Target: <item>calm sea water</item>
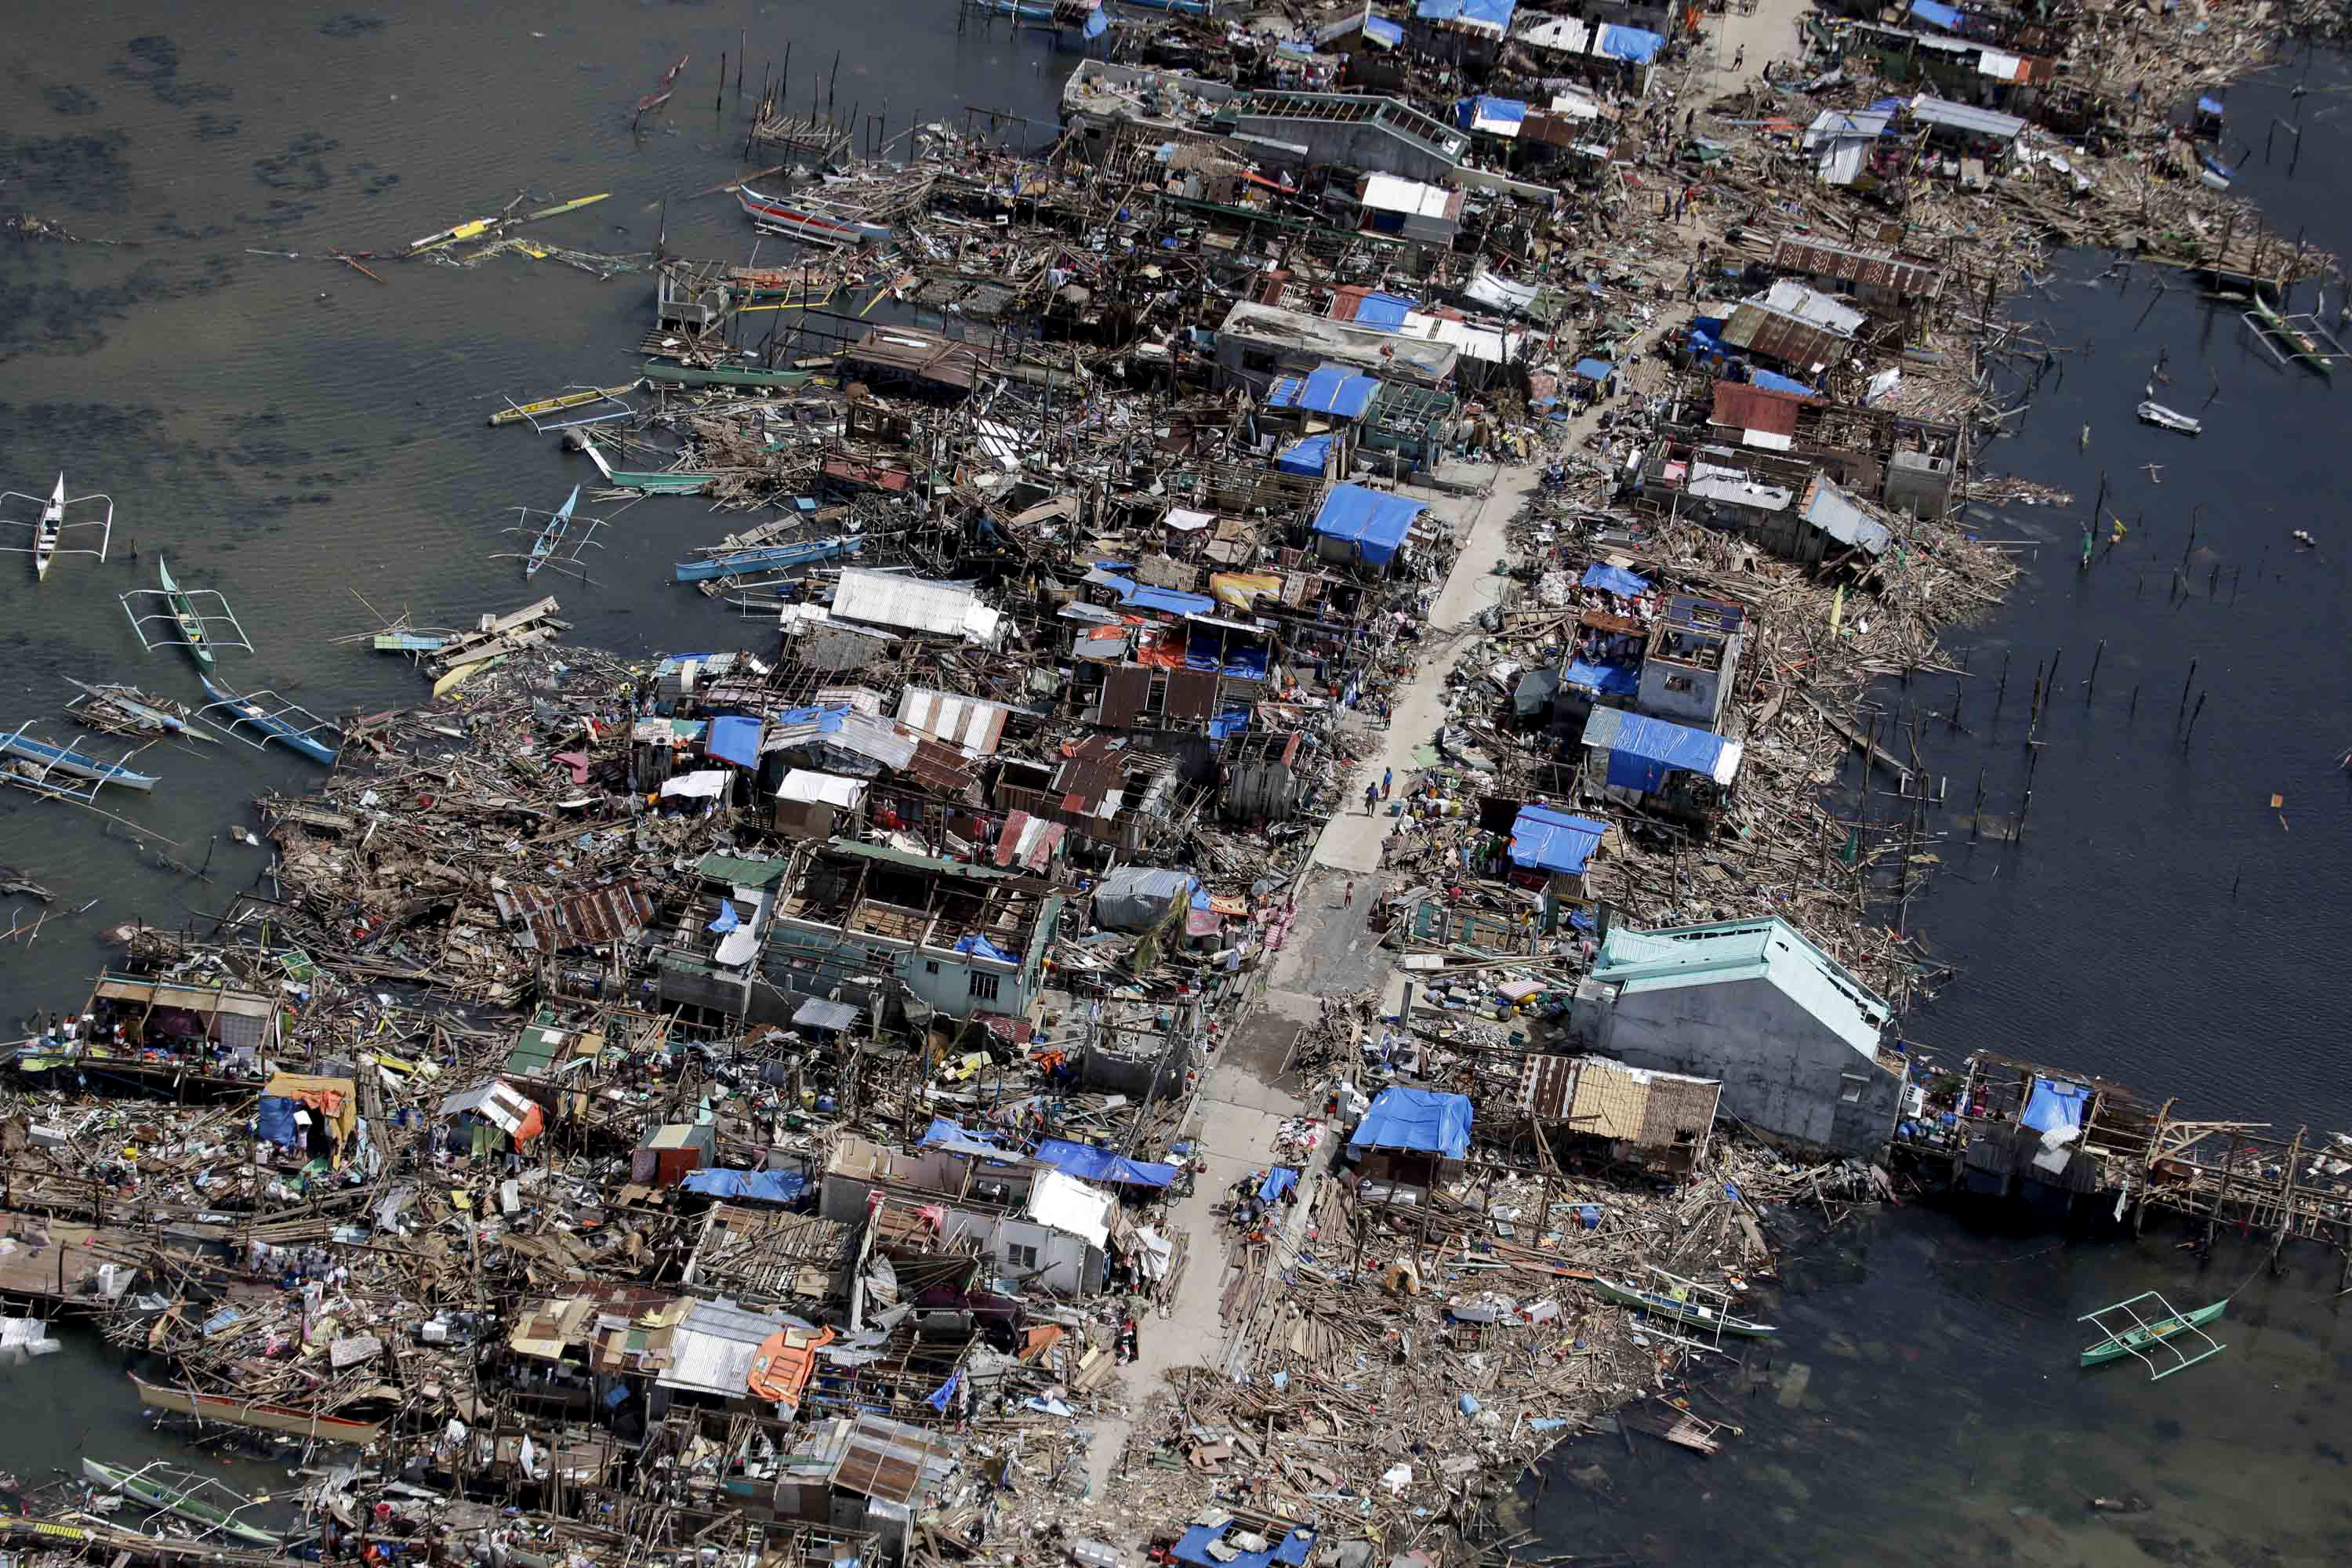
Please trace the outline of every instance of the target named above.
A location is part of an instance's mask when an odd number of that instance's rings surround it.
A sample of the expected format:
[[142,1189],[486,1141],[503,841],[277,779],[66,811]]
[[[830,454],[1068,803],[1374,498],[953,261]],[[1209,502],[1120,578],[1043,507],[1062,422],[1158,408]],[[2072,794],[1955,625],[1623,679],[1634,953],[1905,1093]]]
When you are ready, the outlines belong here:
[[[677,200],[734,174],[744,106],[711,110],[719,57],[748,34],[747,99],[790,52],[793,108],[839,54],[838,113],[885,114],[888,134],[971,104],[1048,121],[1065,57],[1004,30],[958,37],[947,0],[849,7],[420,5],[376,14],[246,4],[80,5],[15,37],[0,112],[0,200],[121,247],[0,244],[0,487],[44,491],[56,471],[116,498],[118,563],[65,562],[41,588],[0,559],[8,723],[57,711],[69,674],[197,695],[183,658],[141,652],[114,595],[152,582],[154,560],[230,597],[258,650],[224,671],[335,714],[419,700],[424,683],[404,662],[331,642],[394,612],[446,626],[538,596],[499,552],[516,505],[551,506],[586,473],[552,438],[482,426],[498,399],[627,378],[650,317],[651,280],[503,258],[470,270],[390,263],[379,286],[320,253],[391,248],[530,193],[530,206],[605,191],[611,199],[533,230],[546,243],[620,255],[651,248],[664,194],[673,252],[740,258],[749,234],[725,197]],[[2334,1023],[2347,856],[2344,510],[2334,500],[2344,423],[2333,387],[2259,359],[2237,320],[2177,287],[2149,309],[2148,271],[2101,280],[2107,258],[2074,257],[2021,309],[2077,353],[1990,464],[2078,489],[2075,513],[2015,508],[1986,532],[2047,542],[2007,607],[1954,640],[1971,660],[1958,732],[1925,720],[1922,755],[1949,784],[1943,872],[1909,924],[1959,975],[1906,1031],[1952,1055],[1984,1047],[2108,1073],[2204,1113],[2352,1126],[2352,1082]],[[2344,1552],[2344,1346],[2319,1259],[2241,1291],[2222,1358],[2168,1382],[2076,1373],[2077,1313],[2149,1287],[2194,1300],[2235,1288],[2252,1264],[2226,1247],[2200,1277],[2166,1238],[2074,1246],[1910,1211],[1848,1222],[1791,1272],[1772,1367],[1732,1416],[1748,1435],[1711,1463],[1643,1440],[1570,1455],[1534,1514],[1557,1551],[1633,1550],[1660,1562],[2314,1563]],[[116,805],[145,841],[69,808],[0,795],[0,856],[95,910],[0,949],[0,1016],[78,1002],[109,923],[213,909],[264,863],[224,837],[255,792],[308,777],[290,758],[155,749],[156,796]],[[726,528],[693,500],[649,500],[617,516],[593,586],[554,585],[582,639],[637,654],[764,645],[769,635],[666,584],[668,563]],[[2298,110],[2289,71],[2231,94],[2236,126],[2300,114],[2312,142],[2294,176],[2253,150],[2242,181],[2283,226],[2352,251],[2340,160],[2347,75],[2324,61]],[[0,1377],[53,1419],[0,1433],[0,1465],[37,1477],[71,1443],[104,1458],[155,1452],[107,1356],[88,1343]],[[2022,842],[1965,847],[1967,802],[1981,767],[1994,813],[2015,813],[2033,666],[2064,647]],[[2217,371],[2223,386],[2196,442],[2137,426],[2130,412],[2166,348],[2171,404],[2197,412]],[[2084,574],[2074,543],[2103,468],[2131,536]],[[691,57],[667,117],[633,137],[627,110],[680,54]],[[2208,702],[2186,747],[2171,721],[2189,660]],[[2125,1520],[2088,1516],[2082,1497],[2131,1492],[2156,1505]],[[153,867],[161,838],[213,871],[209,886]],[[2186,598],[2165,590],[2201,503]],[[1887,693],[1945,712],[1948,682]],[[1996,722],[1990,679],[2007,651],[2012,676]]]

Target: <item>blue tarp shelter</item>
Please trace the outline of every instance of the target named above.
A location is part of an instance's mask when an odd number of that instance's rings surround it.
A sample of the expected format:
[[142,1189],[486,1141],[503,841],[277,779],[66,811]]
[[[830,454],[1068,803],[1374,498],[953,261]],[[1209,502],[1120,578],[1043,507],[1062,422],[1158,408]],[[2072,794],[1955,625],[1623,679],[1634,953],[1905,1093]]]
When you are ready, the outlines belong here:
[[1363,559],[1375,564],[1388,564],[1402,544],[1412,523],[1424,508],[1423,503],[1349,483],[1332,486],[1317,515],[1313,529],[1319,534],[1355,542]]
[[1092,1145],[1057,1139],[1045,1139],[1039,1143],[1034,1158],[1078,1179],[1107,1184],[1160,1188],[1171,1184],[1180,1167],[1169,1163],[1133,1161]]
[[1598,385],[1604,382],[1614,371],[1616,367],[1612,363],[1591,357],[1587,357],[1580,360],[1573,368],[1571,374]]
[[776,1171],[753,1172],[721,1169],[705,1169],[689,1173],[680,1184],[687,1191],[719,1198],[783,1204],[792,1202],[803,1195],[810,1185],[806,1177],[799,1173]]
[[1419,0],[1415,11],[1416,17],[1423,21],[1461,23],[1499,32],[1507,30],[1515,12],[1516,0]]
[[1962,14],[1957,7],[1936,0],[1910,0],[1909,13],[1930,26],[1948,32],[1957,32],[1962,24]]
[[1627,711],[1621,716],[1618,731],[1611,745],[1607,784],[1650,794],[1661,789],[1669,772],[1686,771],[1712,778],[1724,748],[1723,738],[1709,731]]
[[1403,30],[1402,24],[1387,18],[1375,16],[1367,17],[1362,29],[1368,40],[1393,48],[1402,43]]
[[1272,1202],[1297,1186],[1299,1171],[1295,1167],[1277,1165],[1271,1168],[1256,1194],[1260,1202]]
[[1229,1524],[1221,1526],[1193,1525],[1187,1530],[1172,1549],[1172,1557],[1195,1568],[1272,1568],[1278,1564],[1286,1568],[1302,1568],[1316,1539],[1315,1532],[1303,1527],[1265,1551],[1239,1553],[1221,1562],[1207,1552],[1209,1544],[1221,1542],[1227,1531],[1238,1527]]
[[712,719],[706,751],[715,759],[746,767],[757,767],[763,730],[760,719],[729,715]]
[[1376,330],[1394,331],[1402,330],[1408,314],[1418,308],[1418,301],[1408,298],[1384,293],[1371,293],[1362,297],[1353,319],[1358,325]]
[[1752,371],[1751,384],[1761,389],[1788,393],[1815,398],[1820,395],[1816,388],[1798,379],[1760,368]]
[[740,926],[740,919],[731,900],[721,899],[717,915],[706,925],[706,931],[723,933],[734,931]]
[[1305,437],[1293,443],[1278,455],[1275,466],[1277,471],[1300,476],[1319,478],[1328,471],[1331,437],[1327,434]]
[[2019,1119],[2021,1126],[2044,1132],[2060,1128],[2081,1127],[2091,1091],[2086,1086],[2036,1077],[2026,1105]]
[[1601,27],[1592,49],[1595,55],[1645,65],[1654,59],[1664,47],[1664,39],[1661,35],[1643,29],[1611,23]]
[[1473,1118],[1472,1103],[1465,1095],[1391,1086],[1377,1096],[1349,1139],[1349,1150],[1397,1149],[1436,1153],[1454,1161],[1466,1157]]
[[[1488,129],[1497,134],[1515,135],[1526,119],[1527,106],[1523,101],[1486,95],[1462,99],[1456,105],[1457,125],[1464,130]],[[1514,128],[1506,132],[1501,127]]]
[[1182,616],[1208,614],[1215,610],[1217,602],[1208,596],[1154,586],[1139,586],[1124,597],[1123,603],[1130,606]]
[[1000,950],[983,935],[977,933],[969,933],[960,939],[954,945],[954,951],[967,955],[975,954],[1007,963],[1018,963],[1017,955]]
[[1088,13],[1083,26],[1083,36],[1088,39],[1096,38],[1107,31],[1110,25],[1108,16],[1099,7]]
[[257,1122],[257,1133],[261,1139],[283,1146],[299,1146],[303,1141],[295,1120],[297,1102],[290,1098],[280,1096],[264,1096],[259,1100]]
[[1326,364],[1304,377],[1284,377],[1276,383],[1266,401],[1269,407],[1299,407],[1351,420],[1362,417],[1381,384],[1375,378],[1349,372],[1339,366]]
[[1586,689],[1602,696],[1631,696],[1639,692],[1638,669],[1621,664],[1597,664],[1579,658],[1570,661],[1563,676],[1563,683]]
[[1592,852],[1608,831],[1607,825],[1539,804],[1523,806],[1513,823],[1509,852],[1512,862],[1518,867],[1579,876],[1585,870]]
[[1580,580],[1580,586],[1604,589],[1625,597],[1633,597],[1648,592],[1652,584],[1648,580],[1631,571],[1605,563],[1595,563],[1589,565]]

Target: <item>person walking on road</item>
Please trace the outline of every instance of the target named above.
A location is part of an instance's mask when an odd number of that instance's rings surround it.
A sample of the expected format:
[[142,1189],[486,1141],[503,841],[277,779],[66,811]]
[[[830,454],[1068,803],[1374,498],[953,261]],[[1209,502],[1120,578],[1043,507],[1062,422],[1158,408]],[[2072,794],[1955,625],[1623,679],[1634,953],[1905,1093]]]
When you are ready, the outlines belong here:
[[1377,784],[1368,783],[1365,787],[1365,813],[1368,816],[1375,815],[1377,804],[1380,798],[1380,787]]
[[1390,798],[1392,793],[1393,776],[1392,768],[1384,768],[1380,788],[1381,798],[1384,800]]
[[1351,908],[1355,883],[1352,878],[1344,883],[1343,893],[1343,909]]

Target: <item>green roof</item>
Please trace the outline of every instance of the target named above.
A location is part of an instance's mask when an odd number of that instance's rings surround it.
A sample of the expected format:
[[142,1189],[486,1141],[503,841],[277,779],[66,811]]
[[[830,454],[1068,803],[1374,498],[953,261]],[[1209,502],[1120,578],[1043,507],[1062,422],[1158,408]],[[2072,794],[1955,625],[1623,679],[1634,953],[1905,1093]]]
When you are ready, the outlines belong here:
[[715,852],[704,857],[697,865],[697,874],[705,879],[724,882],[740,887],[758,889],[779,884],[791,864],[786,858],[755,859]]
[[1766,919],[1643,931],[1612,926],[1591,971],[1595,980],[1619,985],[1628,994],[1756,979],[1769,981],[1857,1051],[1874,1056],[1890,1010],[1886,1003],[1781,919]]

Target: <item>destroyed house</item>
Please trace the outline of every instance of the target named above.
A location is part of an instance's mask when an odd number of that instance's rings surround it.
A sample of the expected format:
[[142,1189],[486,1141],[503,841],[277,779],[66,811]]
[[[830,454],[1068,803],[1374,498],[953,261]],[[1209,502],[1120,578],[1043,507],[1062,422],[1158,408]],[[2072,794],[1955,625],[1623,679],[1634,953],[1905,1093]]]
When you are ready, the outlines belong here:
[[1471,138],[1400,100],[1369,95],[1252,90],[1217,106],[1212,127],[1303,149],[1307,164],[1338,167],[1438,184],[1458,175]]
[[1811,236],[1781,235],[1775,242],[1770,264],[1775,269],[1804,279],[1817,288],[1850,295],[1867,308],[1901,310],[1937,299],[1943,284],[1943,269],[1933,263],[1888,252],[1837,245]]
[[823,1178],[819,1214],[847,1224],[869,1217],[877,1228],[869,1248],[880,1252],[887,1246],[919,1255],[965,1251],[982,1259],[990,1275],[1063,1296],[1092,1295],[1102,1289],[1115,1197],[1055,1168],[961,1135],[941,1135],[937,1122],[924,1147],[909,1152],[894,1151],[854,1135],[837,1141]]
[[1786,365],[1801,376],[1841,363],[1854,346],[1855,334],[1867,320],[1864,313],[1801,284],[1782,279],[1762,293],[1741,301],[1733,310],[1719,337],[1725,344]]
[[1656,619],[1641,668],[1635,710],[1643,714],[1717,729],[1736,681],[1746,615],[1739,605],[1689,595],[1669,595],[1663,614]]
[[841,993],[898,996],[912,1010],[960,1018],[977,1013],[1024,1016],[1045,986],[1045,953],[1058,921],[1064,899],[1045,880],[992,866],[975,865],[877,845],[835,840],[809,852],[788,895],[780,900],[757,963],[762,988],[779,996],[831,998]]
[[1386,382],[1405,381],[1436,388],[1454,374],[1460,353],[1452,344],[1437,340],[1433,318],[1410,331],[1361,324],[1244,300],[1230,309],[1216,335],[1216,363],[1223,384],[1243,385],[1263,395],[1280,379],[1307,376],[1328,363]]
[[1687,822],[1705,823],[1717,815],[1736,781],[1742,755],[1742,744],[1701,729],[1614,708],[1594,707],[1587,720],[1581,742],[1586,755],[1579,784],[1587,795],[1613,800]]
[[884,1557],[895,1561],[907,1555],[912,1514],[922,1499],[945,1486],[957,1468],[958,1449],[952,1438],[899,1421],[863,1412],[834,1418],[800,1441],[782,1460],[774,1488],[775,1515],[779,1521],[796,1520],[841,1531],[872,1531]]
[[1634,1066],[1720,1079],[1722,1109],[1760,1131],[1815,1149],[1868,1157],[1888,1141],[1907,1080],[1904,1058],[1880,1047],[1891,1009],[1855,977],[1777,916],[1760,920],[1643,931],[1612,926],[1575,1004],[1573,1031],[1601,1053]]
[[1677,1173],[1690,1170],[1705,1156],[1722,1088],[1715,1079],[1632,1066],[1606,1058],[1530,1055],[1522,1059],[1518,1105],[1539,1126],[1597,1148],[1605,1157]]
[[696,864],[697,887],[669,926],[656,936],[650,948],[658,998],[666,1004],[692,1005],[721,1014],[779,1023],[788,1013],[768,989],[758,984],[759,960],[764,938],[774,918],[792,862],[712,853]]
[[1393,570],[1405,552],[1426,503],[1351,483],[1331,488],[1312,525],[1320,557],[1328,561],[1362,563],[1384,573]]
[[[1181,782],[1174,759],[1160,752],[1145,750],[1125,736],[1098,731],[1065,749],[1065,756],[1052,766],[1007,758],[1001,766],[991,797],[999,809],[1059,824],[1096,845],[1129,852],[1149,848],[1171,816]],[[1112,710],[1122,711],[1130,693],[1140,689],[1144,700],[1138,716],[1149,715],[1150,697],[1160,695],[1162,715],[1174,704],[1180,712],[1190,712],[1195,686],[1171,672],[1165,683],[1138,666],[1139,675],[1108,672],[1119,679],[1115,700],[1113,683],[1106,679],[1105,702],[1120,704]]]
[[701,1234],[679,1279],[686,1287],[729,1296],[750,1304],[778,1303],[805,1313],[844,1296],[855,1250],[855,1226],[814,1215],[723,1203],[715,1204],[704,1217]]
[[1462,1094],[1392,1086],[1379,1092],[1349,1138],[1348,1155],[1362,1173],[1359,1191],[1392,1200],[1409,1193],[1425,1193],[1436,1186],[1445,1168],[1467,1159],[1474,1116],[1471,1100]]
[[70,1057],[85,1073],[165,1074],[257,1079],[262,1058],[275,1056],[281,1049],[280,1000],[275,995],[185,978],[173,980],[108,971],[99,976],[84,1011],[90,1017],[79,1041],[68,1044],[30,1043],[16,1053],[20,1062]]

